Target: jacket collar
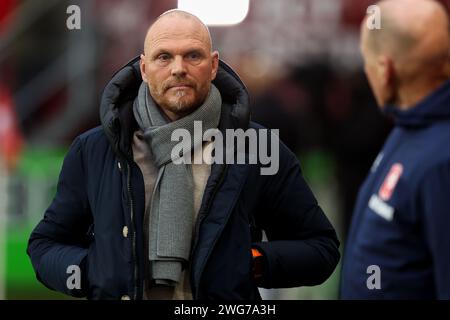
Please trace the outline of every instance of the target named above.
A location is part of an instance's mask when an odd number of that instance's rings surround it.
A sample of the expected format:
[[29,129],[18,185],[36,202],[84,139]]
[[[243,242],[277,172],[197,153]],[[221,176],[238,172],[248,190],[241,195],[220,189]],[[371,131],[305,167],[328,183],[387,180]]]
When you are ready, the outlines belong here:
[[[101,99],[100,108],[100,118],[104,131],[114,150],[125,157],[131,155],[131,143],[133,132],[137,129],[137,125],[133,115],[132,106],[140,85],[142,81],[139,64],[140,57],[136,57],[129,62],[115,73],[104,89]],[[223,61],[219,59],[219,69],[216,78],[213,82],[220,92],[223,100],[223,104],[219,126],[221,130],[228,128],[238,128],[247,129],[249,124],[250,118],[249,95],[245,86],[237,74]]]
[[406,127],[421,127],[428,126],[437,121],[442,120],[450,120],[450,80],[448,80],[432,93],[427,96],[410,109],[403,111],[393,105],[388,105],[384,110],[385,113],[394,117],[396,125]]

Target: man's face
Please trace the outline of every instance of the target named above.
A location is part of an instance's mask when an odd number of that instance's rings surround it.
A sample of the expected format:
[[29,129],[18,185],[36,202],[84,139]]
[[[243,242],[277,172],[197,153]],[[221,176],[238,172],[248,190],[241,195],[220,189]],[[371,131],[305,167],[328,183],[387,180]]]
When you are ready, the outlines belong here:
[[387,103],[392,103],[394,98],[394,89],[392,85],[392,77],[394,76],[392,66],[392,60],[385,55],[378,55],[373,52],[368,42],[368,34],[369,30],[365,27],[364,21],[361,30],[360,50],[364,61],[364,70],[378,106],[382,109],[385,107]]
[[380,84],[380,80],[378,76],[377,64],[376,63],[376,58],[368,47],[367,40],[367,34],[368,30],[363,27],[361,32],[361,47],[360,45],[361,52],[364,62],[364,70],[368,80],[370,86],[377,102],[378,105],[381,109],[385,103],[383,98],[382,87]]
[[218,52],[212,52],[209,38],[205,28],[199,22],[181,17],[162,17],[151,29],[145,45],[145,56],[141,55],[141,69],[143,80],[148,83],[151,95],[156,102],[171,120],[176,120],[192,112],[204,102],[210,90],[211,81],[215,78],[218,66]]

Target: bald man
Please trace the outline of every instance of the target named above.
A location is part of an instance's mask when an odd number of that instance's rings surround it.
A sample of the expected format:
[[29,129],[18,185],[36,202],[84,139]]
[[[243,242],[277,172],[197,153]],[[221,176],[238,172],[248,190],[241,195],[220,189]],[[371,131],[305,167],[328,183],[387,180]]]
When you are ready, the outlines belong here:
[[[249,98],[246,88],[235,72],[219,59],[218,51],[213,51],[209,29],[196,17],[183,11],[175,10],[162,14],[149,29],[144,44],[144,53],[117,72],[103,92],[100,110],[102,126],[91,130],[76,138],[65,159],[54,200],[30,237],[28,251],[38,279],[48,287],[66,294],[93,299],[154,299],[261,300],[258,287],[277,288],[320,284],[330,276],[339,260],[338,241],[335,232],[303,178],[296,158],[283,144],[265,145],[260,141],[278,141],[274,135],[249,120]],[[219,137],[244,131],[261,140],[251,142],[262,149],[269,148],[279,166],[274,174],[262,175],[267,163],[237,163],[228,159],[242,156],[233,144],[222,148],[224,158],[219,158]],[[214,132],[214,140],[199,141],[195,129],[200,122],[202,133]],[[181,150],[175,137],[187,137],[188,142]],[[245,160],[255,155],[244,149]],[[261,242],[262,230],[266,233],[268,241]],[[183,161],[192,157],[194,162]]]
[[382,111],[394,117],[395,127],[375,161],[367,178],[360,190],[355,207],[352,224],[345,249],[341,283],[341,297],[345,299],[450,299],[450,102],[449,59],[450,49],[449,20],[445,9],[438,2],[427,0],[408,1],[404,0],[386,0],[378,3],[381,14],[381,29],[368,28],[366,18],[361,25],[361,50],[364,60],[366,74],[378,104]]

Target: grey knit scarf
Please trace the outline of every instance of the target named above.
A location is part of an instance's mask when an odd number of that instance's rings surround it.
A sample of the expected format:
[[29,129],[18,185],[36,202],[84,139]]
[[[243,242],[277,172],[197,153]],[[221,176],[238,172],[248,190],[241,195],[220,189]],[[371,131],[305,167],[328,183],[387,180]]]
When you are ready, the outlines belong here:
[[204,131],[218,126],[222,101],[218,90],[212,83],[208,97],[202,105],[192,113],[176,121],[168,122],[159,109],[150,94],[147,83],[143,82],[140,87],[138,95],[134,102],[133,111],[137,122],[151,150],[154,162],[159,171],[149,208],[150,225],[149,230],[149,247],[150,273],[149,278],[153,283],[163,285],[176,286],[180,279],[181,273],[189,258],[194,222],[194,189],[192,173],[192,168],[190,164],[173,164],[171,157],[172,150],[180,141],[171,141],[172,132],[177,129],[187,129],[191,136],[191,151],[202,144],[202,137],[194,142],[194,121],[201,121]]

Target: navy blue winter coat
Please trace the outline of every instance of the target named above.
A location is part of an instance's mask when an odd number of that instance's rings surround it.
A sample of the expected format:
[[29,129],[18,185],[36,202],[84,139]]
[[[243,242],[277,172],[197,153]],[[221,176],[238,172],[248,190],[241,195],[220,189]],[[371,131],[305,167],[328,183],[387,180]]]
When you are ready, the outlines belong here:
[[[132,111],[132,105],[141,81],[138,59],[134,59],[117,73],[105,88],[101,103],[101,116],[102,126],[91,130],[76,138],[64,160],[55,197],[44,217],[32,232],[27,250],[38,279],[49,288],[78,297],[86,296],[90,299],[143,299],[144,266],[143,220],[144,210],[144,186],[142,174],[132,157],[131,136],[137,128]],[[330,276],[339,261],[338,242],[335,232],[303,178],[297,159],[284,145],[280,145],[280,168],[276,175],[268,176],[260,175],[260,165],[213,164],[204,194],[196,225],[195,237],[191,254],[191,286],[194,299],[208,300],[261,299],[256,286],[269,288],[303,286],[320,284]],[[248,93],[238,76],[221,61],[219,71],[214,83],[221,93],[223,101],[220,128],[262,128],[249,121]],[[264,275],[257,284],[252,274],[252,247],[258,247],[264,256]],[[82,277],[81,289],[68,289],[66,283],[69,276],[66,269],[71,265],[80,265]],[[264,230],[270,242],[261,242],[261,230]]]
[[403,112],[389,106],[388,111],[394,115],[396,124],[360,190],[347,243],[344,249],[344,256],[341,286],[341,297],[345,299],[450,299],[450,80],[410,110]]

